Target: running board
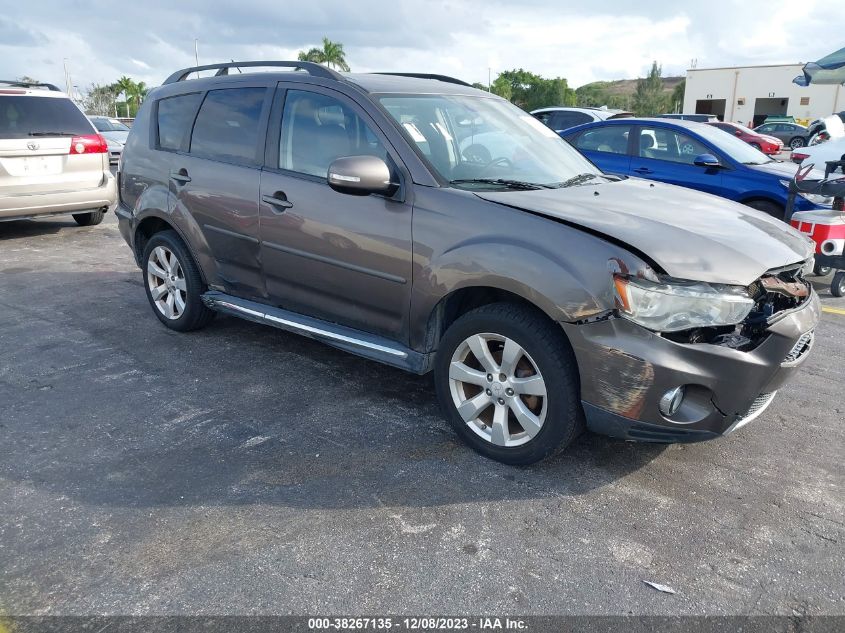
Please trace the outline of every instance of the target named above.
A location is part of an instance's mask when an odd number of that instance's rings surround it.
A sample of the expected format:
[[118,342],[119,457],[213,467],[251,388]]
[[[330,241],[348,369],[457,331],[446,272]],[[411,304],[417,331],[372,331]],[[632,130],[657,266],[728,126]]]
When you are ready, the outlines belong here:
[[422,354],[389,339],[337,324],[215,291],[209,291],[202,295],[202,300],[210,309],[260,323],[305,336],[369,359],[419,374],[424,374],[430,370],[433,359],[431,354]]

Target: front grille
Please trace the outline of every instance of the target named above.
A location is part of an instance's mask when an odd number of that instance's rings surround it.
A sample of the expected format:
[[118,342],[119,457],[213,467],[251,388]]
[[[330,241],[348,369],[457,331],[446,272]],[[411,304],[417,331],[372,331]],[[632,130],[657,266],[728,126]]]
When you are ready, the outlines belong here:
[[812,348],[814,336],[814,331],[809,331],[800,337],[792,349],[787,355],[783,361],[784,364],[793,363],[800,359],[804,355]]

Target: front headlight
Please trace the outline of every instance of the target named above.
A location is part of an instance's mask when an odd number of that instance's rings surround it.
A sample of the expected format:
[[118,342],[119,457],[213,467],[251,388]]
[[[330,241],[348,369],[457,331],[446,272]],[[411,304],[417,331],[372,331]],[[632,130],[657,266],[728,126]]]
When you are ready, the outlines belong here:
[[745,288],[741,287],[678,280],[655,282],[616,275],[614,279],[617,307],[623,316],[648,329],[663,332],[679,331],[699,327],[735,325],[744,320],[754,306],[754,301],[749,297]]
[[[799,196],[814,204],[825,206],[832,205],[833,198],[831,197],[818,194],[806,193],[798,193]],[[781,180],[780,182],[785,188],[789,189],[789,181]]]

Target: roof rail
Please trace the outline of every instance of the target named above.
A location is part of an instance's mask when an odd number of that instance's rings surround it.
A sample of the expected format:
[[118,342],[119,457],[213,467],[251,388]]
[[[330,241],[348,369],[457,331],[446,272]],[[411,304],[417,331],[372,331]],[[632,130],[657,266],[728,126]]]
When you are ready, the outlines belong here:
[[27,82],[16,80],[0,80],[0,84],[9,85],[9,86],[25,88],[36,87],[44,87],[51,91],[61,92],[59,88],[53,84],[37,82]]
[[336,80],[342,80],[343,76],[333,70],[314,62],[302,61],[252,61],[236,62],[235,61],[184,68],[171,74],[163,83],[164,85],[186,80],[191,73],[207,70],[217,70],[216,76],[228,75],[229,68],[266,67],[279,67],[305,70],[312,76]]
[[424,79],[429,79],[471,87],[472,85],[464,81],[449,76],[437,74],[418,73],[398,72],[377,72],[372,74],[410,77]]

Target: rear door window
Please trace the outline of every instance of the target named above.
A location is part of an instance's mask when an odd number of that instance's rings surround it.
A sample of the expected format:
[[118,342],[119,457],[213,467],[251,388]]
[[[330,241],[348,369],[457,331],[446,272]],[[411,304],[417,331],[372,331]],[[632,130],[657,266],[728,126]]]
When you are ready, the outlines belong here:
[[202,93],[191,93],[182,95],[160,99],[157,105],[158,148],[174,151],[182,149],[183,144],[196,114],[196,110],[202,97]]
[[27,96],[1,96],[0,101],[0,139],[18,139],[36,137],[91,135],[95,133],[93,126],[75,104],[66,98]]
[[253,164],[257,162],[259,131],[261,124],[261,115],[267,92],[265,87],[249,87],[214,90],[209,91],[201,106],[194,125],[189,152],[196,156],[231,162]]
[[591,129],[584,131],[575,141],[575,145],[579,150],[586,151],[595,151],[619,154],[627,154],[628,140],[631,130],[631,126],[625,125],[607,125],[609,126]]

